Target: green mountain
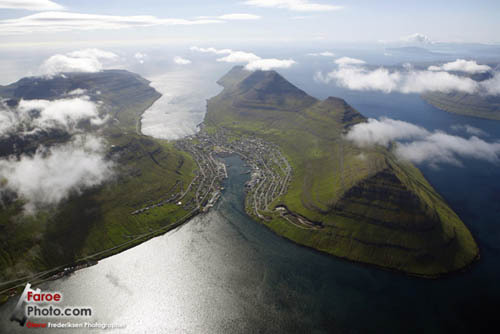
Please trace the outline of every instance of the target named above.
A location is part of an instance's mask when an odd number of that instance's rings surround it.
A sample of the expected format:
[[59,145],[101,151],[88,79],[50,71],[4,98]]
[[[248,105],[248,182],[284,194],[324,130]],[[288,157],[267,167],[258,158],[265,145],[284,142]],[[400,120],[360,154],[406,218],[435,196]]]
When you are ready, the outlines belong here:
[[471,94],[460,92],[441,93],[439,92],[432,92],[428,93],[422,94],[422,98],[429,103],[442,110],[463,115],[496,120],[500,120],[500,96],[491,95]]
[[107,106],[109,114],[120,121],[120,128],[133,130],[139,122],[142,111],[146,109],[157,99],[162,95],[150,86],[148,81],[137,74],[122,70],[107,70],[96,73],[88,73],[80,72],[66,73],[48,78],[44,77],[27,77],[7,86],[0,86],[0,96],[6,98],[17,99],[45,99],[50,100],[68,97],[68,93],[77,90],[85,90],[85,94],[96,100],[102,101]]
[[[187,190],[188,185],[194,177],[196,165],[190,154],[176,149],[172,143],[140,135],[137,130],[141,114],[161,95],[149,85],[148,81],[135,74],[120,70],[110,70],[97,73],[67,73],[50,78],[26,78],[8,86],[0,87],[0,97],[7,98],[10,106],[15,107],[19,99],[55,99],[76,97],[70,92],[82,88],[92,101],[100,102],[99,111],[109,117],[110,121],[105,125],[96,129],[90,128],[85,131],[105,139],[107,143],[106,158],[114,162],[115,176],[104,184],[81,193],[75,193],[56,207],[42,208],[33,215],[24,215],[23,210],[23,200],[15,197],[4,199],[0,207],[0,282],[29,276],[31,283],[37,276],[30,276],[50,269],[102,258],[142,242],[155,235],[154,231],[160,229],[164,232],[189,213],[188,209],[173,203],[152,207],[144,214],[131,215],[134,211],[151,205]],[[71,135],[61,130],[53,130],[26,137],[12,135],[6,138],[0,138],[0,156],[9,155],[16,151],[18,155],[33,153],[39,144],[48,147],[65,143],[71,139]],[[9,286],[1,285],[0,291]],[[50,271],[45,274],[54,274]]]
[[[433,277],[459,270],[467,266],[479,256],[478,248],[471,234],[460,219],[412,164],[400,161],[388,150],[383,147],[359,148],[343,136],[353,124],[365,121],[364,117],[341,99],[331,97],[323,101],[315,99],[290,83],[274,71],[247,72],[242,67],[235,67],[218,82],[225,88],[219,95],[209,100],[204,124],[207,133],[224,132],[236,140],[243,137],[258,137],[268,142],[278,145],[293,169],[288,191],[272,204],[271,208],[263,214],[266,219],[255,217],[274,231],[296,242],[336,256],[420,276]],[[294,215],[312,223],[313,228],[305,228],[292,223],[276,212],[275,207],[285,207]]]

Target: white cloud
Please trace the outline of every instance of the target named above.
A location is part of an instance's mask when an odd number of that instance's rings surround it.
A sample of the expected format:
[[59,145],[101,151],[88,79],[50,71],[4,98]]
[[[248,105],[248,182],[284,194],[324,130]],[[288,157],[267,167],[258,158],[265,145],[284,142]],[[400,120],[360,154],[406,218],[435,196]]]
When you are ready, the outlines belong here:
[[218,62],[241,63],[246,63],[245,68],[252,71],[255,70],[270,70],[274,68],[288,68],[297,63],[293,59],[288,59],[262,58],[252,53],[241,51],[234,51],[229,49],[202,48],[195,46],[191,46],[190,50],[198,52],[207,53],[211,53],[219,55],[224,55],[226,56],[217,59]]
[[314,3],[307,0],[248,0],[243,3],[259,7],[271,8],[275,8],[286,9],[294,11],[330,11],[343,9],[343,7],[334,5]]
[[356,124],[350,130],[346,136],[346,139],[353,141],[359,146],[364,147],[377,144],[387,147],[390,142],[396,141],[395,154],[401,159],[407,160],[417,163],[427,163],[434,166],[440,163],[449,163],[457,165],[461,165],[460,158],[472,158],[496,163],[500,163],[500,142],[487,142],[475,136],[469,138],[465,138],[448,134],[441,131],[430,132],[423,128],[407,122],[384,118],[380,120],[369,119],[368,122]]
[[[83,122],[98,126],[103,124],[107,119],[99,116],[97,105],[86,96],[81,97],[53,100],[20,100],[18,106],[10,108],[3,103],[0,106],[0,137],[13,135],[25,137],[35,134],[42,130],[60,129],[72,135],[72,140],[67,143],[49,147],[39,146],[34,154],[23,154],[19,156],[0,159],[0,198],[5,191],[14,192],[25,202],[25,210],[32,211],[43,206],[57,204],[73,193],[78,193],[89,187],[100,184],[111,175],[112,163],[105,159],[105,142],[91,135],[83,136],[80,126]],[[67,96],[84,94],[84,90],[78,89],[67,92]]]
[[64,7],[52,1],[48,0],[0,0],[0,8],[13,9],[20,9],[36,11],[59,10],[63,10]]
[[383,68],[378,69],[373,71],[369,71],[362,68],[350,66],[342,66],[338,69],[324,75],[320,72],[316,73],[315,80],[326,83],[330,82],[333,80],[340,86],[348,88],[352,90],[378,90],[387,93],[389,93],[397,89],[397,85],[400,79],[399,73],[391,73],[387,70]]
[[101,62],[97,59],[93,58],[76,58],[61,54],[57,54],[52,56],[43,63],[40,69],[42,74],[53,75],[62,72],[97,72],[102,70],[102,66]]
[[101,125],[106,120],[99,117],[97,106],[86,98],[78,97],[79,98],[54,100],[20,100],[18,108],[18,112],[25,115],[23,118],[27,120],[30,110],[39,110],[39,115],[35,118],[31,118],[31,125],[37,128],[44,129],[57,128],[61,128],[71,133],[76,131],[77,126],[80,121],[89,120],[94,125]]
[[15,131],[20,121],[18,115],[10,108],[5,104],[3,100],[0,100],[0,138],[11,133]]
[[63,72],[100,72],[103,68],[103,61],[112,62],[119,57],[114,53],[97,49],[86,49],[72,52],[65,54],[56,54],[47,59],[40,67],[40,73],[44,75],[52,75]]
[[500,95],[500,72],[495,72],[494,76],[490,79],[481,82],[481,85],[483,89],[486,94],[496,95]]
[[467,77],[458,76],[444,71],[427,71],[415,70],[410,66],[406,66],[401,70],[389,70],[382,67],[375,69],[369,69],[361,65],[360,60],[352,60],[352,58],[344,57],[336,61],[338,68],[326,74],[319,72],[315,74],[315,80],[326,83],[334,81],[339,85],[354,90],[370,90],[381,91],[385,93],[397,92],[406,93],[421,93],[430,91],[445,92],[459,91],[469,93],[473,93],[478,92],[481,88],[481,84]]
[[254,61],[262,59],[256,55],[255,54],[241,51],[231,51],[227,56],[220,58],[217,59],[217,61],[222,62],[237,63],[241,62],[245,63],[249,63],[253,61]]
[[137,27],[145,27],[161,25],[167,26],[178,25],[197,25],[204,24],[223,23],[224,21],[216,19],[204,19],[192,20],[172,18],[166,18],[164,19],[146,15],[140,16],[120,16],[88,14],[65,12],[43,12],[19,18],[0,20],[0,34],[24,34],[36,32],[54,32],[78,30],[95,30],[106,29],[110,30]]
[[455,61],[446,63],[441,66],[431,66],[427,69],[430,71],[446,71],[450,72],[452,71],[459,72],[463,72],[472,74],[488,72],[488,71],[492,70],[490,66],[484,65],[479,65],[476,61],[472,60],[468,61],[463,59],[458,59]]
[[402,41],[411,43],[428,44],[433,44],[434,42],[427,36],[423,34],[419,33],[417,33],[407,36],[401,38]]
[[315,53],[310,53],[306,54],[309,56],[313,56],[318,57],[318,56],[329,57],[335,57],[335,54],[331,52],[327,51],[323,52]]
[[425,137],[430,133],[423,128],[417,126],[407,122],[385,118],[380,119],[382,120],[370,119],[364,123],[360,123],[353,126],[346,136],[347,139],[355,142],[360,146],[367,146],[375,144],[386,146],[392,141],[397,140],[406,140]]
[[297,63],[294,60],[290,59],[281,59],[269,58],[267,59],[260,59],[252,61],[245,66],[245,69],[252,71],[256,70],[260,70],[264,71],[271,70],[275,68],[288,68]]
[[474,93],[478,88],[478,83],[469,78],[458,76],[444,72],[411,71],[408,74],[403,76],[404,81],[401,87],[400,91],[404,93],[420,93],[428,91],[435,91],[447,93],[453,91],[458,91],[470,93]]
[[93,136],[77,136],[71,142],[49,148],[40,146],[32,156],[24,154],[17,158],[13,157],[0,160],[0,174],[4,180],[0,189],[0,194],[7,190],[15,192],[18,196],[26,202],[24,207],[27,212],[32,212],[39,207],[57,204],[71,195],[80,193],[87,188],[99,185],[111,176],[113,164],[105,159],[105,145],[103,141]]
[[450,135],[442,132],[435,132],[422,140],[406,143],[399,143],[395,152],[401,158],[417,163],[427,163],[434,165],[441,163],[449,163],[457,165],[461,165],[459,158],[471,158],[488,161],[497,164],[500,160],[500,142],[495,142],[491,143],[474,136],[468,139],[457,136]]
[[451,126],[451,129],[455,131],[463,131],[467,133],[468,134],[475,136],[480,136],[485,137],[489,136],[488,133],[478,128],[467,124],[465,125],[456,124]]
[[340,58],[335,60],[334,63],[338,65],[361,65],[366,63],[366,62],[360,59],[353,58],[349,57],[342,57]]
[[73,96],[85,95],[87,91],[84,89],[78,88],[76,89],[71,91],[66,94],[69,95],[75,95]]
[[174,57],[174,62],[179,65],[186,65],[191,64],[191,60],[183,58],[179,56],[175,56],[177,57]]
[[[75,133],[79,132],[79,122],[87,120],[93,125],[98,126],[103,124],[108,119],[100,117],[97,106],[86,97],[82,96],[77,98],[53,100],[21,100],[16,109],[8,108],[4,105],[0,109],[0,137],[7,136],[14,134],[24,136],[32,134],[42,130],[59,129],[63,130],[69,133]],[[67,94],[75,93],[73,90]]]

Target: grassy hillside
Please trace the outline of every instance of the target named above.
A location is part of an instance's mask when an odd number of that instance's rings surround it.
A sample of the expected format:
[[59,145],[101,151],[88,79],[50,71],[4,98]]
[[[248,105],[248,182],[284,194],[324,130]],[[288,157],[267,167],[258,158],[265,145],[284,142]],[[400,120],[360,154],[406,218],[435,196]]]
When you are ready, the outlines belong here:
[[[194,176],[196,165],[190,155],[177,149],[170,143],[140,135],[136,131],[140,116],[160,95],[142,78],[135,74],[124,71],[105,71],[98,73],[70,73],[50,79],[28,78],[0,89],[0,96],[16,99],[57,99],[78,88],[85,89],[92,100],[104,102],[100,110],[116,119],[99,131],[99,135],[105,138],[108,144],[107,157],[115,162],[115,177],[104,185],[73,196],[56,207],[40,211],[34,216],[23,215],[22,201],[11,202],[0,208],[0,282],[29,275],[61,265],[68,264],[90,255],[128,242],[127,246],[93,257],[98,259],[148,239],[146,238],[131,242],[136,237],[170,225],[186,215],[187,211],[173,203],[153,208],[142,214],[130,215],[133,211],[167,198],[171,193],[185,190]],[[67,140],[64,136],[58,137],[53,133],[35,140],[46,145]],[[32,143],[26,143],[27,151]]]
[[399,161],[384,147],[375,147],[363,149],[344,139],[343,135],[351,125],[364,121],[364,117],[342,100],[337,98],[329,98],[324,101],[318,101],[291,84],[274,71],[249,73],[240,68],[235,68],[219,82],[225,87],[223,92],[209,101],[205,122],[208,132],[223,128],[236,136],[257,136],[279,145],[293,168],[293,176],[288,191],[275,205],[282,204],[293,212],[323,225],[323,229],[304,229],[288,222],[275,212],[267,212],[272,219],[263,223],[278,233],[296,242],[340,257],[424,276],[435,276],[460,269],[471,263],[478,255],[478,248],[466,227],[413,165]]
[[500,120],[500,96],[472,94],[459,92],[445,93],[434,92],[432,93],[426,93],[422,95],[422,98],[429,103],[442,110],[467,116],[483,118],[495,120]]

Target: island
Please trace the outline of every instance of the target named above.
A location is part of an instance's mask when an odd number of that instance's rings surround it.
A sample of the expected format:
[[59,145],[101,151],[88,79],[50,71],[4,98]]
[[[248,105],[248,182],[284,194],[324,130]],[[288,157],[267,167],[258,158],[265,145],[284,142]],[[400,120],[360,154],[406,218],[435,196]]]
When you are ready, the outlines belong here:
[[439,109],[449,112],[468,116],[494,120],[500,120],[500,95],[474,94],[463,92],[452,92],[448,93],[436,92],[430,92],[420,95],[425,101]]

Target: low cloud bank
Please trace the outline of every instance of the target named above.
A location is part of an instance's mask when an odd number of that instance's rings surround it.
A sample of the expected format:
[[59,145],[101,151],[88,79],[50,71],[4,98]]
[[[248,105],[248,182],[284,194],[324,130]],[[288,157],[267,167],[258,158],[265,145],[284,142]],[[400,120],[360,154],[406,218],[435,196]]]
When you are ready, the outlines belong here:
[[85,96],[75,98],[55,100],[21,100],[16,108],[9,108],[4,104],[0,105],[0,138],[6,136],[14,134],[24,136],[52,129],[61,129],[71,134],[79,132],[79,123],[87,120],[92,125],[98,126],[104,124],[106,117],[100,117],[97,105]]
[[98,72],[104,69],[104,64],[113,63],[118,59],[118,56],[114,53],[98,49],[86,49],[72,52],[65,54],[57,54],[50,57],[40,66],[40,74],[49,76],[64,72]]
[[269,70],[277,68],[288,68],[297,63],[292,59],[262,58],[252,53],[241,51],[236,51],[228,49],[202,48],[195,46],[191,46],[190,50],[203,53],[212,53],[218,55],[225,55],[217,59],[218,62],[239,63],[246,63],[245,68],[250,71],[259,70]]
[[420,140],[408,143],[399,143],[396,149],[396,154],[401,158],[417,163],[427,163],[434,165],[441,163],[448,163],[456,165],[461,165],[460,158],[471,158],[488,161],[494,163],[500,162],[500,142],[493,143],[487,142],[477,137],[473,136],[467,139],[442,132],[436,132]]
[[[377,144],[388,147],[389,143],[395,141],[397,144],[395,149],[395,153],[399,158],[417,163],[427,163],[432,166],[436,166],[441,163],[446,163],[461,166],[460,158],[471,158],[488,161],[494,163],[500,163],[500,142],[488,142],[481,139],[474,135],[469,138],[464,138],[459,136],[451,135],[441,131],[430,132],[423,128],[407,122],[395,120],[387,118],[383,118],[379,120],[369,118],[368,122],[354,125],[346,136],[346,139],[351,140],[359,146],[364,147]],[[482,130],[472,127],[468,128],[464,126],[465,130],[473,131]]]
[[492,70],[492,68],[487,65],[481,65],[476,62],[472,60],[468,61],[463,59],[458,59],[452,62],[446,63],[440,66],[432,66],[428,67],[428,71],[434,71],[461,72],[473,74],[480,73],[484,73]]
[[[113,164],[105,158],[106,146],[104,141],[92,135],[84,135],[80,123],[90,124],[96,126],[102,125],[107,118],[101,118],[96,104],[89,100],[86,96],[55,100],[21,100],[16,107],[9,107],[4,101],[0,101],[0,140],[10,136],[21,137],[29,137],[43,131],[58,129],[70,134],[73,138],[69,142],[48,147],[39,145],[34,154],[23,154],[0,159],[0,203],[6,194],[14,193],[25,202],[24,208],[27,213],[32,213],[39,208],[57,204],[72,194],[80,193],[86,188],[99,185],[112,175]],[[37,137],[33,137],[32,142],[36,144]],[[72,91],[71,93],[84,93]]]
[[465,125],[456,124],[451,126],[451,129],[455,131],[463,131],[470,135],[486,137],[490,136],[489,135],[488,133],[478,128],[467,124]]
[[48,148],[41,145],[33,156],[22,154],[19,158],[12,157],[7,159],[0,160],[0,176],[2,180],[0,188],[0,195],[7,191],[15,192],[25,203],[25,209],[29,214],[41,207],[58,204],[72,194],[78,194],[87,188],[99,185],[111,176],[113,163],[104,159],[105,146],[103,141],[93,136],[76,135],[71,142]]
[[500,94],[500,73],[494,73],[493,78],[480,82],[464,76],[460,76],[449,72],[462,72],[472,74],[485,72],[492,69],[488,66],[478,64],[474,61],[459,60],[439,66],[432,66],[425,70],[416,70],[409,65],[400,70],[392,70],[382,67],[374,69],[368,68],[363,60],[345,57],[336,60],[337,68],[328,73],[316,72],[315,81],[326,83],[333,81],[338,85],[353,90],[367,90],[380,91],[385,93],[398,92],[407,94],[408,93],[440,92],[447,93],[454,91],[485,94]]
[[360,123],[353,126],[346,136],[347,139],[355,142],[360,146],[367,146],[375,144],[381,145],[387,147],[391,141],[405,139],[407,140],[412,139],[421,138],[429,135],[429,132],[423,128],[407,122],[385,118],[380,119],[382,120],[370,119],[365,123]]

